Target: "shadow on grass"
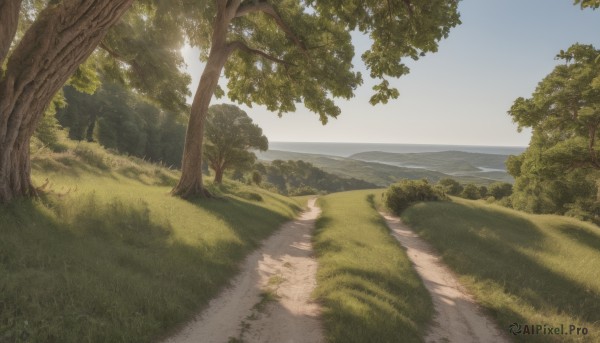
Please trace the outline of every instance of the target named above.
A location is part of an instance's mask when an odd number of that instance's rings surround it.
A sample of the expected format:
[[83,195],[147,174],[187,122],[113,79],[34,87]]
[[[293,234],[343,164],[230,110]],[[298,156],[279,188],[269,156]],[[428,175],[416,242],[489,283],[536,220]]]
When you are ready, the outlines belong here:
[[[445,261],[459,274],[469,276],[486,286],[490,292],[494,289],[508,296],[516,302],[517,306],[512,308],[502,301],[492,299],[484,305],[497,317],[500,327],[506,330],[512,322],[529,322],[517,308],[531,308],[541,316],[548,315],[562,314],[594,324],[596,331],[600,328],[600,294],[572,278],[550,269],[539,260],[534,258],[536,252],[551,253],[552,245],[544,245],[545,241],[551,238],[542,232],[533,222],[506,212],[456,203],[431,203],[426,205],[412,207],[403,214],[403,221],[425,238],[441,253]],[[576,239],[593,248],[600,249],[600,242],[589,236],[591,233],[577,229]],[[554,337],[540,335],[528,337],[534,342],[561,341]],[[575,228],[561,227],[560,231],[567,232],[572,236]]]
[[318,287],[316,294],[325,309],[323,314],[329,341],[334,342],[423,342],[422,334],[426,324],[431,317],[432,307],[431,300],[407,258],[393,238],[389,235],[387,226],[377,212],[375,195],[346,194],[323,197],[323,216],[318,220],[314,241],[320,265],[318,275]]
[[580,244],[587,246],[592,249],[600,251],[600,228],[595,232],[593,232],[584,228],[573,225],[567,224],[557,226],[559,231],[570,238],[576,241]]
[[63,342],[106,341],[148,342],[168,333],[192,317],[216,295],[238,270],[240,260],[283,222],[290,218],[252,204],[234,199],[201,202],[197,204],[226,221],[241,240],[223,239],[208,243],[201,240],[192,245],[174,239],[172,227],[168,220],[159,220],[152,217],[148,205],[143,201],[128,203],[117,200],[102,203],[93,194],[64,199],[48,196],[38,200],[21,200],[0,209],[0,285],[0,341],[21,342]]

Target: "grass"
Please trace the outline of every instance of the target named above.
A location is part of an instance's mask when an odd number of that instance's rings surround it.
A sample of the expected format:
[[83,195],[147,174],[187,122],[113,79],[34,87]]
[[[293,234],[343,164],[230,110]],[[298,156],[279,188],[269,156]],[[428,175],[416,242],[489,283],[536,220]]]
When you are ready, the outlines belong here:
[[94,144],[70,144],[69,150],[59,154],[41,153],[33,157],[33,174],[37,185],[46,184],[46,195],[37,200],[21,200],[0,209],[0,342],[143,342],[154,341],[171,333],[201,310],[238,271],[239,262],[284,222],[294,216],[301,207],[299,202],[256,188],[232,182],[220,187],[211,187],[220,199],[186,201],[169,196],[168,192],[178,176],[174,171],[133,158],[113,155]]
[[549,215],[531,215],[478,201],[471,201],[457,198],[450,202],[437,202],[417,204],[404,212],[401,218],[438,249],[447,264],[460,275],[461,280],[479,301],[496,319],[502,329],[507,331],[511,323],[545,325],[556,327],[573,325],[588,328],[588,335],[546,335],[516,336],[531,342],[600,342],[600,227],[565,217]]
[[314,243],[319,265],[315,295],[323,305],[323,315],[326,337],[329,342],[421,342],[425,326],[432,316],[432,304],[429,296],[404,251],[390,234],[386,224],[376,210],[373,201],[373,195],[381,191],[354,191],[328,195],[318,200],[323,211],[318,220]]

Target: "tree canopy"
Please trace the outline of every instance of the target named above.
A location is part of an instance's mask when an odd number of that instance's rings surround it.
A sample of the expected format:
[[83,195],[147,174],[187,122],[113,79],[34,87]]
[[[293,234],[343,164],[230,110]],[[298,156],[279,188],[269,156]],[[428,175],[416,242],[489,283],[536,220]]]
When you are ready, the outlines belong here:
[[330,117],[336,118],[341,112],[333,99],[340,98],[347,99],[352,97],[356,88],[363,83],[362,75],[354,70],[352,62],[354,55],[351,32],[355,30],[371,38],[371,47],[361,56],[371,76],[381,81],[375,86],[371,104],[383,103],[398,96],[398,91],[389,84],[388,78],[401,76],[409,72],[403,58],[417,59],[427,53],[436,51],[438,42],[449,34],[450,29],[460,23],[456,0],[409,1],[405,0],[376,1],[284,0],[276,2],[265,0],[217,0],[213,1],[185,0],[180,2],[180,17],[192,45],[200,49],[202,58],[206,63],[192,106],[182,166],[182,176],[173,193],[184,197],[204,193],[201,176],[197,172],[200,168],[204,123],[213,94],[223,94],[217,83],[223,70],[228,82],[228,96],[231,100],[248,105],[260,104],[279,114],[295,111],[297,103],[303,103],[306,108],[318,114],[321,122],[326,123]]
[[568,50],[559,52],[557,59],[564,61],[539,83],[531,98],[520,98],[516,99],[509,113],[520,128],[529,127],[534,130],[529,147],[521,156],[508,158],[507,169],[515,178],[514,193],[511,198],[513,207],[531,212],[569,214],[585,219],[598,219],[600,214],[597,198],[597,180],[600,169],[598,136],[600,124],[600,52],[590,45],[573,44]]
[[245,170],[250,170],[256,159],[256,155],[250,149],[265,151],[268,149],[268,142],[267,137],[263,135],[262,130],[258,125],[254,124],[252,120],[245,112],[235,105],[223,104],[211,106],[207,120],[206,127],[205,146],[204,157],[215,172],[215,183],[221,183],[224,171],[228,169]]

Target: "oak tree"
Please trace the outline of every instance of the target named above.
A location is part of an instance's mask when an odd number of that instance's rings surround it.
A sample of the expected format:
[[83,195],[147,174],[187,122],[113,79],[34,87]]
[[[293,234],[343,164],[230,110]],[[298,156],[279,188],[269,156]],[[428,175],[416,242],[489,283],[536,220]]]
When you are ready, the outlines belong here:
[[324,124],[331,118],[337,117],[341,112],[334,102],[336,98],[353,98],[354,91],[362,82],[362,75],[354,70],[352,60],[355,54],[350,32],[357,31],[371,38],[371,47],[361,56],[371,77],[380,81],[374,88],[371,104],[384,103],[398,96],[398,91],[389,84],[388,78],[400,77],[409,71],[402,58],[417,59],[428,52],[436,52],[439,41],[447,36],[451,28],[460,23],[456,0],[434,0],[426,1],[404,0],[280,0],[215,0],[206,2],[199,0],[181,0],[179,11],[191,45],[198,47],[205,64],[192,104],[182,163],[182,177],[171,193],[184,197],[205,194],[200,171],[205,121],[212,96],[224,93],[217,84],[223,72],[227,80],[228,96],[231,100],[248,105],[260,104],[279,114],[295,111],[297,103],[303,103],[306,108],[316,113]]
[[14,0],[1,0],[0,5],[0,65],[2,69],[0,76],[0,203],[8,202],[16,197],[30,195],[36,192],[30,180],[30,162],[29,147],[30,139],[44,111],[55,95],[77,69],[93,52],[109,30],[129,8],[134,0],[73,0],[49,1],[19,40],[16,36],[22,4],[28,1]]
[[252,120],[245,112],[235,105],[223,104],[210,106],[209,112],[206,124],[205,148],[204,157],[215,173],[214,182],[221,183],[225,170],[234,168],[237,170],[250,170],[256,160],[256,156],[250,149],[264,151],[268,150],[268,142],[267,137],[262,134],[262,130],[258,125],[254,124]]

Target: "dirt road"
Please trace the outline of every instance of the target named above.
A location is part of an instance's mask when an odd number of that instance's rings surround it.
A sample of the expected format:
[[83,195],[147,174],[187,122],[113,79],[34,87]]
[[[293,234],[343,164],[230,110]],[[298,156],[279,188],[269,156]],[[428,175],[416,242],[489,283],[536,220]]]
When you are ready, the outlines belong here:
[[438,343],[447,342],[466,343],[470,342],[479,343],[509,342],[503,334],[493,322],[483,314],[471,296],[469,296],[451,271],[442,263],[429,244],[415,234],[412,230],[401,223],[400,219],[382,213],[395,238],[407,249],[407,253],[432,297],[435,311],[434,320],[427,333],[425,339],[427,343]]
[[220,296],[212,300],[209,305],[198,318],[164,343],[196,343],[259,342],[263,343],[324,342],[319,320],[320,308],[316,303],[312,302],[310,296],[316,285],[317,262],[312,256],[311,236],[315,221],[320,212],[313,199],[309,201],[309,210],[303,213],[297,220],[287,223],[275,234],[266,240],[262,247],[246,258],[243,265],[241,274],[234,279],[230,288],[225,290]]

